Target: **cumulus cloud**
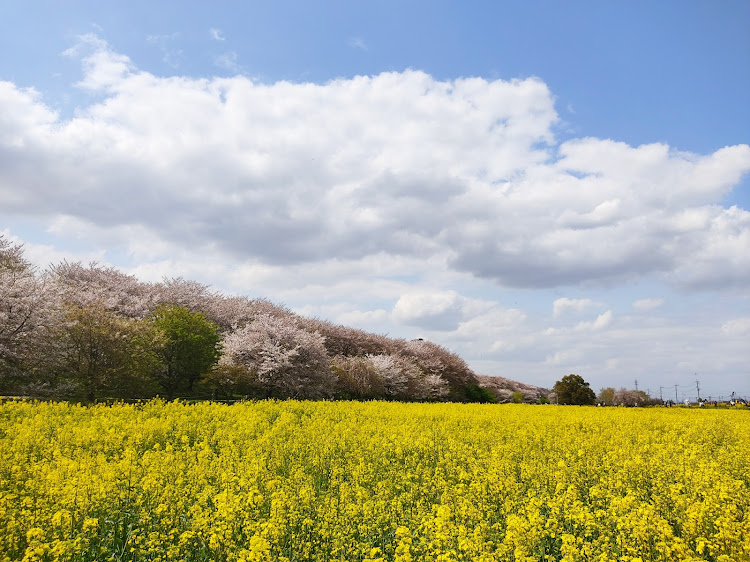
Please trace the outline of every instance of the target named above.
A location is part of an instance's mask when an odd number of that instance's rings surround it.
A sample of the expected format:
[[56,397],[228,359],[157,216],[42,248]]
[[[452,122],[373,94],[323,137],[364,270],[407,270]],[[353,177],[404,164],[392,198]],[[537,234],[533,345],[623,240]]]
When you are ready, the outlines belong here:
[[691,254],[676,264],[675,268],[668,275],[674,284],[690,289],[708,289],[721,287],[746,293],[750,287],[748,283],[750,276],[750,212],[735,206],[728,209],[712,207],[712,212],[706,209],[707,216],[703,228],[690,231],[685,237],[690,238]]
[[393,316],[396,321],[404,324],[439,330],[455,330],[464,316],[465,300],[454,291],[434,291],[432,292],[416,292],[402,295],[395,304],[393,311]]
[[581,322],[577,324],[575,329],[578,331],[602,330],[606,328],[612,323],[613,315],[612,310],[607,310],[607,311],[597,316],[595,320],[589,322],[587,321]]
[[[237,265],[223,273],[235,285],[280,280],[291,271],[308,278],[321,271],[320,293],[334,273],[380,280],[378,268],[394,262],[424,280],[425,271],[463,275],[507,287],[557,287],[655,277],[682,288],[746,290],[750,267],[750,212],[737,207],[726,209],[719,203],[750,168],[750,146],[731,146],[706,155],[681,153],[662,143],[639,146],[593,138],[556,141],[553,131],[558,123],[553,94],[542,80],[437,79],[416,70],[337,79],[323,84],[281,82],[266,84],[241,76],[229,78],[159,77],[144,71],[92,33],[65,54],[80,59],[84,75],[77,85],[97,95],[71,119],[62,120],[35,91],[0,81],[0,85],[0,199],[2,212],[49,222],[60,236],[83,232],[125,247],[125,253],[143,258],[138,267],[155,275],[174,266],[180,253]],[[375,311],[390,310],[399,322],[457,330],[485,312],[470,312],[459,294],[410,292],[408,283],[386,283]],[[552,304],[555,318],[603,305],[585,299],[559,299]],[[233,71],[240,71],[232,52],[216,62]]]
[[72,47],[62,52],[63,56],[80,59],[83,69],[83,79],[76,84],[80,87],[93,92],[113,93],[115,85],[122,82],[137,70],[128,56],[116,52],[109,47],[108,43],[92,32],[79,36],[79,42]]

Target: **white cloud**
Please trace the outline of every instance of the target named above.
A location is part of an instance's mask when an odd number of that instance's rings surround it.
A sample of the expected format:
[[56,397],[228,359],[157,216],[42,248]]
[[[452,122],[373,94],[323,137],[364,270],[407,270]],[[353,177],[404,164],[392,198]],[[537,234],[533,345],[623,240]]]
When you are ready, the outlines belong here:
[[593,331],[602,330],[607,327],[612,323],[613,315],[612,311],[610,310],[598,315],[596,319],[592,321],[587,321],[579,322],[575,327],[575,331]]
[[77,86],[91,91],[112,92],[112,86],[120,83],[136,69],[129,57],[111,50],[108,44],[94,33],[88,33],[78,37],[79,41],[76,45],[62,52],[63,56],[74,58],[80,58],[84,72],[84,78],[78,82]]
[[632,303],[633,309],[640,312],[645,312],[653,310],[660,307],[664,304],[664,300],[660,298],[645,298],[643,299],[638,299]]
[[45,268],[50,265],[58,264],[64,261],[79,261],[83,263],[89,263],[94,262],[104,265],[108,265],[106,260],[105,253],[103,249],[92,251],[82,251],[60,250],[51,244],[37,243],[32,243],[24,240],[12,233],[10,229],[4,229],[0,231],[0,236],[14,244],[23,245],[23,250],[24,258],[41,269]]
[[620,359],[615,358],[613,359],[608,359],[606,362],[606,369],[611,370],[613,370],[617,368],[620,363]]
[[90,52],[91,50],[100,51],[108,51],[109,47],[107,42],[99,37],[96,33],[87,33],[78,36],[78,42],[62,52],[61,55],[72,58],[80,58],[83,52]]
[[[601,139],[570,140],[557,146],[551,132],[557,118],[550,92],[541,80],[489,81],[478,78],[438,81],[421,72],[411,71],[335,80],[326,84],[256,83],[242,76],[224,79],[160,78],[138,70],[127,56],[112,51],[104,41],[90,33],[68,54],[82,57],[82,87],[105,94],[105,99],[81,109],[76,119],[61,121],[34,93],[5,82],[0,90],[4,107],[16,107],[3,121],[1,202],[8,211],[51,217],[60,213],[107,228],[139,224],[164,239],[186,247],[211,246],[236,258],[283,264],[333,258],[348,261],[379,253],[447,261],[447,267],[512,287],[550,287],[660,275],[678,287],[742,287],[750,268],[750,213],[740,208],[725,209],[715,204],[750,168],[750,146],[727,147],[707,156],[678,153],[661,144],[636,147]],[[216,61],[231,71],[240,70],[234,52]]]
[[578,363],[582,360],[583,356],[581,350],[562,350],[564,351],[559,351],[545,358],[545,363],[549,365],[562,366]]
[[226,40],[226,38],[223,34],[221,30],[217,28],[211,28],[210,27],[209,32],[210,35],[213,40],[222,42]]
[[401,296],[396,303],[393,310],[393,316],[396,321],[404,324],[440,330],[455,330],[464,316],[464,300],[454,291],[411,292]]
[[674,284],[692,289],[708,289],[718,287],[735,290],[746,294],[750,288],[750,219],[750,212],[735,206],[728,209],[712,207],[703,229],[695,229],[688,235],[692,253],[676,264],[676,266],[668,275]]
[[218,67],[238,74],[242,72],[242,66],[238,62],[238,54],[234,51],[227,51],[217,56],[214,60],[214,64]]
[[602,314],[597,317],[593,324],[593,329],[598,330],[604,329],[610,325],[612,321],[613,315],[611,309]]
[[732,336],[743,336],[750,335],[750,316],[746,317],[735,318],[725,322],[722,326],[722,332],[727,335]]
[[590,299],[572,299],[564,297],[556,299],[553,303],[553,316],[557,318],[569,312],[580,313],[587,309],[595,307],[599,307],[604,304]]
[[355,310],[341,314],[335,317],[338,323],[348,326],[357,327],[364,329],[372,329],[373,326],[377,326],[386,323],[389,318],[389,312],[383,309],[362,311]]

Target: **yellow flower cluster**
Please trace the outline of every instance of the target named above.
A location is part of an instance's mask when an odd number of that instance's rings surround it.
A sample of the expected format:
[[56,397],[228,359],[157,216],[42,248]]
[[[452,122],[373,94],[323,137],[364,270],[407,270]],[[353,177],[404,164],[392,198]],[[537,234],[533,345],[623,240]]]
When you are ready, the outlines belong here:
[[750,561],[750,419],[746,410],[624,409],[538,406],[267,401],[232,405],[152,402],[143,405],[86,406],[9,402],[0,405],[0,561],[184,560],[189,561],[540,561]]

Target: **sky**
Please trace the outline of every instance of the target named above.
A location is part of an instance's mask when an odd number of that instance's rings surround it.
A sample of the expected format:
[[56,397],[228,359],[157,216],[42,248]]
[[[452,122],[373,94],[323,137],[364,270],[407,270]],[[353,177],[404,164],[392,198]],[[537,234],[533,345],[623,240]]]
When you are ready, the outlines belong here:
[[429,339],[459,354],[479,374],[502,376],[550,388],[564,375],[577,372],[594,388],[637,388],[665,398],[750,396],[750,3],[744,0],[454,2],[436,1],[132,2],[0,0],[0,235],[24,245],[26,257],[42,267],[65,260],[109,264],[149,282],[175,276],[199,281],[220,292],[267,298],[302,314],[396,337]]

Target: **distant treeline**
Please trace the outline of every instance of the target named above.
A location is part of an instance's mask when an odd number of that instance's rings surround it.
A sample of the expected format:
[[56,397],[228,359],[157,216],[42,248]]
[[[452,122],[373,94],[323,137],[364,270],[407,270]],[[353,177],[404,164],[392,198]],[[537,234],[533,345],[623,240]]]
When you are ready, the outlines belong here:
[[146,284],[113,268],[64,262],[39,271],[23,256],[23,248],[0,236],[0,395],[92,401],[113,398],[186,397],[228,399],[237,398],[366,399],[494,402],[503,394],[486,387],[460,357],[429,341],[396,339],[298,315],[267,300],[222,295],[201,284],[177,278]]

